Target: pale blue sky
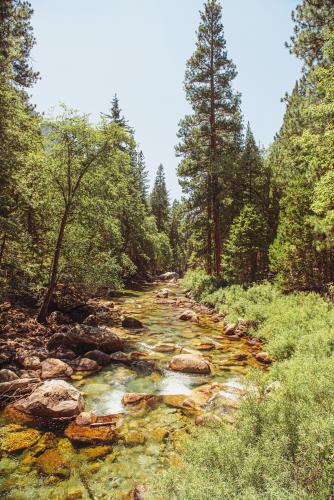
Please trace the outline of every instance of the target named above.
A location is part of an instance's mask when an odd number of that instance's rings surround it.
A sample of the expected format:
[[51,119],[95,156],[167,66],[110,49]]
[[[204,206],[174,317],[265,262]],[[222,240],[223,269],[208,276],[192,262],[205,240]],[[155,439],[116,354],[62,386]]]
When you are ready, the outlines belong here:
[[[199,21],[199,11],[203,4],[202,0],[92,0],[30,0],[35,11],[32,22],[37,43],[33,51],[34,64],[42,77],[31,93],[39,111],[47,112],[60,102],[90,114],[95,120],[101,111],[106,111],[114,93],[118,94],[124,114],[136,131],[136,138],[143,150],[152,180],[159,163],[164,163],[169,190],[172,197],[178,197],[180,192],[175,171],[178,161],[174,153],[179,119],[189,110],[183,90],[185,64],[195,47],[195,34]],[[242,109],[245,120],[250,122],[257,140],[267,146],[281,125],[284,107],[280,100],[286,91],[290,91],[300,72],[300,64],[283,45],[292,33],[291,12],[298,0],[223,0],[223,19],[229,54],[236,64],[239,74],[235,81],[235,88],[242,93]]]

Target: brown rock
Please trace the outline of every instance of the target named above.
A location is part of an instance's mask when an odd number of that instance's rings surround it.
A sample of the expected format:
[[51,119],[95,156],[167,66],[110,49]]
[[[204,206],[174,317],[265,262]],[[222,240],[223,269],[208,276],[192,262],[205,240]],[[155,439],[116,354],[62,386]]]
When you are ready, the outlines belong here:
[[79,362],[76,366],[76,370],[81,371],[95,371],[99,369],[99,366],[96,361],[93,360],[88,358],[81,358]]
[[55,349],[61,346],[64,347],[68,347],[79,353],[83,353],[93,349],[97,349],[109,354],[123,349],[124,342],[116,334],[106,327],[97,327],[97,328],[81,324],[82,325],[77,325],[65,333],[58,333],[54,335],[51,338],[48,344],[48,349],[50,350]]
[[69,438],[72,441],[81,443],[100,444],[106,444],[110,443],[114,441],[117,435],[118,424],[112,425],[113,424],[99,425],[96,426],[92,425],[79,425],[73,420],[65,430],[65,436]]
[[122,326],[125,328],[143,328],[144,326],[142,322],[138,319],[133,317],[127,316],[125,316],[122,321]]
[[8,369],[3,369],[1,370],[0,371],[0,383],[14,381],[12,380],[16,380],[19,378],[16,373]]
[[37,417],[60,420],[64,420],[73,418],[83,410],[84,405],[84,401],[80,392],[68,383],[62,380],[49,380],[44,382],[39,386],[27,397],[21,399],[13,404],[14,408],[18,410],[32,415]]
[[106,366],[111,363],[111,359],[110,355],[98,350],[93,350],[86,353],[85,353],[84,357],[95,361],[101,366]]
[[190,309],[187,309],[183,311],[179,317],[179,319],[185,321],[189,321],[197,323],[199,320],[198,314]]
[[206,374],[211,373],[211,367],[209,362],[203,358],[192,354],[180,354],[173,357],[169,365],[170,370],[178,371],[186,373],[197,373]]
[[36,370],[40,368],[41,364],[40,358],[36,356],[27,356],[20,360],[20,364],[27,370]]
[[123,405],[127,406],[128,405],[137,405],[144,402],[149,404],[153,404],[159,400],[158,396],[152,394],[142,393],[127,393],[123,395],[122,401]]
[[235,333],[235,332],[237,325],[235,324],[226,324],[224,329],[224,333],[229,336],[233,336]]
[[271,364],[272,362],[271,358],[270,358],[268,353],[266,352],[260,352],[255,355],[256,360],[260,362],[260,363],[267,364]]
[[71,376],[73,373],[73,369],[66,363],[58,359],[53,358],[49,358],[42,362],[41,367],[42,369],[41,378],[44,379],[66,378]]

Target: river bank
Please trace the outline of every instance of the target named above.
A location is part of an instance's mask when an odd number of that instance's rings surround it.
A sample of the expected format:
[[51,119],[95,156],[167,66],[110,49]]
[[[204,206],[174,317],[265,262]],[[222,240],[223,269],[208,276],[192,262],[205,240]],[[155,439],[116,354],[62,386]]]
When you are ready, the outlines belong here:
[[[52,414],[42,416],[35,402],[24,405],[14,400],[3,412],[2,421],[0,473],[2,477],[2,494],[9,498],[126,498],[136,486],[145,485],[153,473],[173,463],[178,464],[182,442],[192,435],[193,429],[211,420],[233,422],[233,415],[243,392],[243,377],[250,366],[261,366],[255,357],[261,350],[261,344],[234,327],[226,328],[223,316],[185,296],[181,283],[146,285],[142,290],[126,292],[114,300],[92,299],[81,310],[81,322],[76,325],[56,323],[67,319],[55,312],[48,327],[37,327],[33,336],[25,337],[26,328],[34,321],[30,318],[23,320],[20,339],[14,340],[9,336],[17,356],[6,365],[22,380],[31,377],[38,386],[37,391],[60,378],[80,394],[77,399],[71,397],[73,413],[59,425],[50,425],[50,421],[60,424],[61,412],[49,398],[44,408]],[[92,334],[97,335],[98,328],[102,328],[104,343],[92,345]],[[62,396],[69,397],[66,386]],[[7,330],[12,335],[13,325]],[[80,308],[76,308],[77,320]]]

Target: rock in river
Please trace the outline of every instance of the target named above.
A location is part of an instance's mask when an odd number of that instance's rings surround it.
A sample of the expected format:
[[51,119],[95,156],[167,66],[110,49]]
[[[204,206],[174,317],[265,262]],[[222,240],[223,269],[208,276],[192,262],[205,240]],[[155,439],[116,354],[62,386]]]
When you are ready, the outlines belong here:
[[81,353],[83,353],[93,349],[97,349],[101,351],[109,354],[113,352],[122,350],[124,343],[120,338],[107,327],[93,327],[86,325],[78,324],[67,332],[65,333],[57,333],[52,336],[48,344],[48,349],[51,350],[55,349],[61,346],[65,347],[69,347],[75,351]]
[[183,311],[179,317],[179,319],[185,321],[189,321],[197,323],[199,320],[198,316],[195,312],[190,309],[187,309]]
[[169,367],[171,370],[178,371],[186,373],[192,373],[207,374],[211,372],[211,367],[209,362],[202,357],[191,354],[180,354],[173,357],[170,362]]
[[42,362],[41,366],[42,370],[41,378],[44,379],[65,378],[70,377],[73,373],[73,369],[66,363],[58,359],[53,358],[49,358]]
[[125,328],[143,328],[144,326],[142,322],[136,318],[128,316],[124,316],[123,320],[122,321],[122,326]]
[[87,358],[95,361],[101,366],[107,366],[111,361],[110,355],[96,349],[85,353],[84,358]]
[[83,397],[78,390],[63,380],[50,380],[44,382],[39,386],[27,397],[21,399],[13,404],[13,407],[21,412],[30,414],[39,419],[51,419],[59,421],[65,420],[73,418],[83,410],[84,406],[84,402]]

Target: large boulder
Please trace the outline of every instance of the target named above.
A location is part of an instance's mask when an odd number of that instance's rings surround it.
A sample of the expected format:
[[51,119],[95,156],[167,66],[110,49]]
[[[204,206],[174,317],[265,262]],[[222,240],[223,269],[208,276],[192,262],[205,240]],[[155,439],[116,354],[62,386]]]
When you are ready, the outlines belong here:
[[124,343],[116,334],[106,327],[93,327],[86,325],[78,324],[65,333],[57,333],[52,336],[48,344],[48,349],[51,350],[56,349],[61,346],[64,347],[68,347],[79,353],[84,353],[90,350],[97,349],[109,354],[123,349]]
[[76,419],[69,424],[65,431],[65,436],[69,439],[74,442],[86,444],[107,444],[112,442],[117,435],[117,431],[122,423],[121,415],[115,415],[97,416],[90,412],[80,414]]
[[44,382],[39,386],[27,397],[21,399],[13,404],[14,408],[21,412],[30,414],[37,418],[58,420],[66,420],[71,419],[78,415],[84,409],[84,400],[82,394],[75,388],[65,381],[61,380],[50,380]]
[[68,364],[58,359],[53,358],[49,358],[42,362],[41,367],[42,369],[41,378],[44,379],[66,378],[69,377],[73,374],[73,370]]
[[191,354],[180,354],[173,357],[170,362],[169,367],[171,370],[176,371],[187,373],[193,373],[206,374],[211,373],[211,367],[209,362],[202,357]]

